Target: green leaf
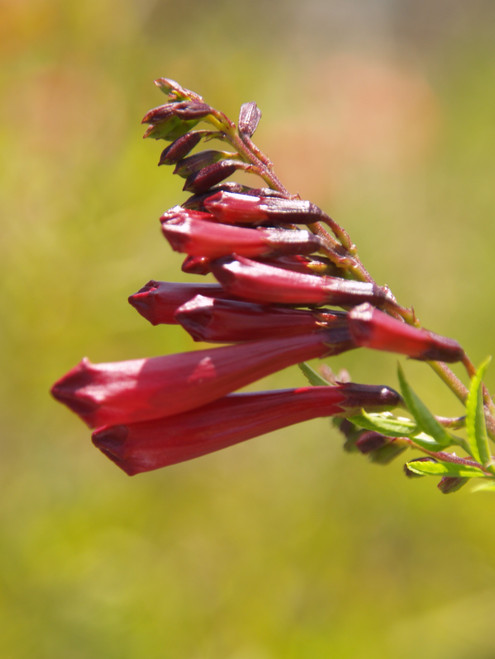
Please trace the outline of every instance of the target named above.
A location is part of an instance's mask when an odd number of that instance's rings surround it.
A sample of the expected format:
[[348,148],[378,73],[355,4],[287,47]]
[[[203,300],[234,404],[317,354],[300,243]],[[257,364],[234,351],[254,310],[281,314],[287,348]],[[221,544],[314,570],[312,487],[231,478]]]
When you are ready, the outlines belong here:
[[416,421],[420,429],[435,439],[440,447],[445,447],[450,445],[455,441],[436,419],[426,406],[416,394],[410,386],[407,381],[400,365],[398,365],[398,377],[403,398],[406,403],[407,407]]
[[472,490],[470,491],[474,492],[487,491],[491,492],[495,492],[495,479],[492,479],[488,480],[482,481],[473,486]]
[[486,474],[481,469],[468,465],[443,461],[421,461],[413,460],[406,463],[407,468],[414,473],[418,475],[424,475],[445,476],[469,478],[478,477],[486,478]]
[[471,380],[470,388],[466,404],[466,427],[471,455],[476,460],[485,466],[489,466],[492,460],[486,428],[482,391],[482,382],[486,370],[491,360],[490,356],[481,365]]
[[150,125],[146,131],[143,137],[146,138],[150,137],[154,139],[162,139],[172,141],[184,135],[197,125],[200,120],[198,119],[184,120],[176,116],[172,116],[167,119],[158,123]]
[[330,383],[326,380],[311,367],[307,362],[299,363],[299,367],[311,385],[316,386],[330,386]]
[[416,423],[408,418],[400,417],[396,417],[389,412],[379,413],[369,413],[363,410],[361,414],[348,419],[357,426],[386,435],[390,437],[405,437],[409,438],[416,444],[421,447],[431,451],[436,451],[444,447],[446,444],[439,444],[437,440],[424,432],[418,432],[418,427]]
[[445,447],[444,445],[439,444],[436,439],[425,433],[419,433],[411,437],[412,441],[417,445],[430,451],[437,451]]
[[362,409],[361,414],[348,418],[351,422],[360,427],[381,433],[391,437],[410,437],[418,433],[418,429],[417,424],[413,421],[407,418],[401,417],[397,417],[387,412],[383,413],[369,413]]

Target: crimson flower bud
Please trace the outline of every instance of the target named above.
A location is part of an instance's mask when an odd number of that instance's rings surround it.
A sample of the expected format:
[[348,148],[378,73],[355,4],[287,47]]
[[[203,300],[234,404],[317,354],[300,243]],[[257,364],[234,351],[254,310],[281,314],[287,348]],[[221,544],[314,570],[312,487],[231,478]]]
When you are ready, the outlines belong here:
[[412,358],[420,360],[436,360],[446,362],[453,362],[462,360],[464,352],[460,345],[454,340],[435,334],[424,329],[413,327],[378,310],[369,304],[363,304],[351,310],[348,315],[349,329],[356,343],[360,346],[404,354]]
[[198,295],[177,309],[175,319],[196,341],[217,342],[232,342],[266,338],[297,335],[330,326],[342,328],[342,341],[349,339],[345,312],[314,311],[262,305],[244,301],[214,298]]
[[245,228],[214,223],[198,218],[202,213],[191,211],[186,215],[182,214],[162,222],[162,231],[174,250],[194,256],[204,256],[210,258],[217,258],[234,253],[252,257],[274,255],[272,254],[310,253],[318,250],[321,246],[320,239],[312,233],[302,230],[289,230],[269,228],[259,229]]
[[220,283],[228,292],[237,297],[263,303],[267,302],[272,303],[304,305],[318,305],[333,304],[339,306],[353,305],[368,301],[378,306],[395,303],[388,292],[374,284],[342,279],[334,277],[310,275],[293,272],[256,262],[244,257],[240,256],[235,259],[222,259],[212,263],[212,272]]
[[330,329],[292,337],[254,341],[228,346],[151,358],[109,363],[93,364],[86,358],[53,385],[52,394],[55,398],[66,405],[91,427],[136,422],[178,414],[206,404],[285,367],[318,357],[340,353],[353,348],[353,343],[348,340],[343,341],[340,328]]
[[128,298],[129,303],[145,318],[153,325],[162,324],[173,324],[178,323],[174,315],[178,307],[198,295],[224,297],[228,295],[219,284],[201,284],[166,282],[151,280],[137,292]]
[[[213,402],[180,414],[141,422],[122,424],[100,428],[93,433],[93,443],[130,476],[198,457],[272,431],[314,418],[345,414],[349,408],[355,408],[354,393],[345,385],[332,387],[328,386],[238,394],[231,394]],[[381,408],[381,391],[377,391],[378,402],[376,407]]]
[[262,197],[244,194],[237,194],[223,191],[216,193],[204,200],[204,207],[216,217],[217,221],[230,224],[250,224],[277,223],[308,224],[324,220],[326,216],[316,205],[308,201],[278,197]]

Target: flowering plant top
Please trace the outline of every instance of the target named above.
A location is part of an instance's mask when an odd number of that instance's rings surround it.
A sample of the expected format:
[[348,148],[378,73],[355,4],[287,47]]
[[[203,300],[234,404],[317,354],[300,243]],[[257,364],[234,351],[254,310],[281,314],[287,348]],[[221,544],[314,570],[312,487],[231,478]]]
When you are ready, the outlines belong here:
[[[191,196],[180,206],[176,206],[159,217],[163,235],[173,249],[184,254],[183,271],[209,277],[205,283],[176,283],[151,280],[128,300],[151,324],[179,324],[197,341],[227,344],[185,353],[94,365],[85,358],[52,386],[52,395],[76,413],[93,431],[93,443],[130,476],[194,458],[283,427],[317,417],[329,417],[344,436],[346,449],[368,455],[374,462],[385,464],[409,448],[422,453],[405,464],[407,476],[438,476],[441,492],[455,492],[472,478],[478,478],[478,488],[495,489],[495,466],[489,443],[495,436],[494,402],[482,382],[488,360],[477,371],[460,345],[454,340],[423,329],[412,309],[401,306],[388,288],[377,284],[364,266],[347,232],[318,206],[289,193],[274,172],[272,163],[251,140],[262,114],[254,102],[242,104],[237,125],[197,94],[163,77],[154,83],[167,95],[167,102],[147,112],[145,136],[168,142],[159,159],[159,165],[172,165]],[[457,418],[436,417],[417,396],[399,366],[399,392],[387,386],[359,384],[332,375],[328,367],[321,376],[306,364],[307,360],[327,357],[360,348],[392,352],[428,363],[459,400],[462,407]],[[310,385],[271,391],[236,393],[242,387],[293,364],[299,364]],[[253,187],[226,180],[240,170],[261,178],[263,187]],[[470,381],[463,385],[446,364],[461,361]],[[212,141],[223,143],[222,149],[201,148]]]

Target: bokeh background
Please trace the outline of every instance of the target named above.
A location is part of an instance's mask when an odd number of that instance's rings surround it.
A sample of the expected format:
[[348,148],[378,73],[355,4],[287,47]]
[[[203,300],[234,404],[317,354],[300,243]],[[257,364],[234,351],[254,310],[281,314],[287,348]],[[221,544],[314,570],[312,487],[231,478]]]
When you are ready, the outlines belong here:
[[[444,497],[428,479],[405,480],[400,459],[386,468],[370,464],[364,457],[343,453],[340,438],[325,420],[311,422],[187,463],[130,479],[95,450],[81,422],[48,396],[49,385],[86,355],[95,362],[163,354],[193,348],[189,339],[175,328],[149,326],[125,301],[150,278],[178,280],[180,260],[161,239],[157,217],[185,196],[170,169],[156,167],[161,144],[142,140],[141,116],[164,99],[151,82],[160,75],[175,78],[236,119],[240,103],[255,99],[264,113],[256,138],[289,188],[323,207],[350,231],[368,268],[407,305],[413,304],[424,325],[461,341],[477,364],[494,350],[495,126],[495,4],[489,0],[376,0],[236,1],[82,0],[3,0],[0,4],[0,224],[0,420],[1,424],[0,583],[0,655],[8,659],[161,659],[384,658],[487,659],[495,655],[495,536],[493,495],[463,491]],[[396,356],[356,352],[334,360],[332,368],[347,367],[356,381],[396,385]],[[403,362],[412,383],[438,414],[457,414],[459,407],[425,365]],[[266,387],[295,386],[304,382],[296,367],[265,380]],[[493,368],[487,381],[495,389]]]

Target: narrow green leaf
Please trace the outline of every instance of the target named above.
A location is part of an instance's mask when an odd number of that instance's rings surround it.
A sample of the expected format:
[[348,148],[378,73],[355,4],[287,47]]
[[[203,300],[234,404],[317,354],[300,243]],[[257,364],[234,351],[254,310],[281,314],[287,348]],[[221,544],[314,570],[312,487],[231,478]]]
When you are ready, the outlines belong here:
[[485,420],[482,390],[482,381],[487,368],[491,360],[490,356],[481,365],[471,380],[470,388],[466,404],[466,428],[471,454],[475,460],[481,462],[484,466],[488,466],[491,462],[491,458]]
[[437,451],[443,449],[444,445],[439,444],[436,439],[425,433],[419,433],[411,437],[411,440],[417,445],[430,451]]
[[446,430],[440,424],[426,406],[416,394],[410,386],[406,379],[400,364],[398,366],[398,377],[402,395],[406,403],[407,407],[416,421],[420,429],[435,439],[440,447],[444,447],[449,446],[454,441]]
[[311,367],[307,362],[299,363],[299,367],[311,385],[316,386],[330,386],[330,383],[326,380]]
[[156,124],[151,124],[145,132],[144,136],[145,138],[162,139],[172,141],[182,136],[188,132],[199,123],[199,119],[184,120],[176,116],[171,116],[171,117]]
[[407,468],[414,473],[421,475],[445,476],[469,478],[478,477],[486,478],[486,474],[480,469],[467,465],[442,461],[412,461],[407,462]]
[[352,416],[349,420],[356,425],[365,429],[375,431],[393,437],[410,437],[418,433],[418,429],[417,424],[413,421],[407,418],[401,417],[397,417],[387,412],[383,413],[369,413],[362,409],[361,415]]

